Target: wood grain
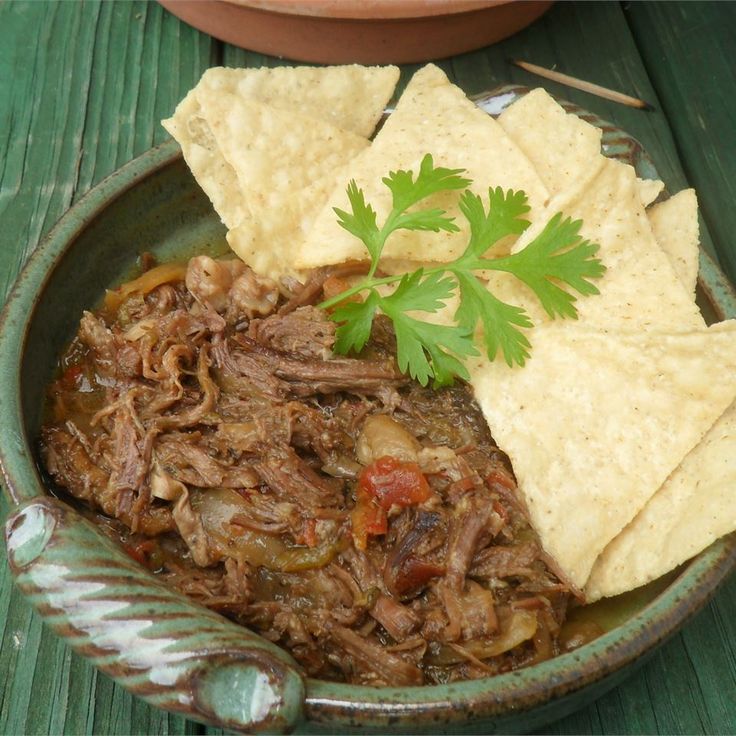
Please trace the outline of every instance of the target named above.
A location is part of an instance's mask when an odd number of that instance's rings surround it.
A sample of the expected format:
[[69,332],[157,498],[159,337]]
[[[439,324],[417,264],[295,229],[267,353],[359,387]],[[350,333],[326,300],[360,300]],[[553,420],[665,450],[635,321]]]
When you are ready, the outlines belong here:
[[[30,251],[61,214],[88,189],[125,162],[165,139],[158,120],[168,115],[205,68],[222,62],[232,66],[276,66],[284,61],[222,45],[184,25],[156,5],[143,2],[44,3],[15,1],[0,3],[0,283],[4,295]],[[656,114],[633,110],[548,82],[544,87],[614,122],[643,142],[672,191],[694,183],[718,254],[733,279],[736,275],[735,210],[736,150],[734,135],[736,104],[724,90],[734,89],[733,51],[736,46],[736,5],[705,3],[629,3],[623,9],[616,3],[558,3],[546,16],[525,31],[493,47],[438,62],[469,94],[508,82],[537,86],[540,81],[507,63],[507,58],[518,57],[645,98],[658,108]],[[45,629],[12,585],[4,560],[0,569],[0,672],[9,673],[0,683],[0,733],[147,734],[221,733],[147,707],[98,673]],[[659,651],[638,673],[590,706],[543,729],[543,733],[709,733],[736,733],[736,580],[732,579],[698,617]],[[401,69],[404,84],[416,66]]]
[[626,5],[626,15],[645,64],[660,94],[660,103],[676,136],[677,149],[688,179],[698,192],[701,210],[717,246],[724,268],[732,281],[736,282],[736,178],[736,111],[733,94],[736,84],[736,66],[733,61],[736,48],[736,3],[719,3],[717,11],[707,3],[671,2],[667,3],[631,3]]

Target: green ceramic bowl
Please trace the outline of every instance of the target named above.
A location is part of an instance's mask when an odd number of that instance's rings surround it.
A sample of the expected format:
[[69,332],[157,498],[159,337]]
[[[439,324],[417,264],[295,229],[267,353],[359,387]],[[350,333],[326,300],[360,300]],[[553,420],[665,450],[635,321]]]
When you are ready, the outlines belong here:
[[[203,252],[218,254],[226,250],[223,227],[187,170],[173,141],[143,154],[97,186],[64,216],[34,253],[6,305],[0,325],[0,412],[4,426],[0,455],[6,490],[14,507],[6,527],[9,563],[16,581],[50,626],[100,669],[152,704],[236,731],[256,730],[343,733],[352,731],[485,733],[529,730],[573,711],[617,684],[651,652],[703,606],[736,563],[736,535],[718,541],[656,589],[627,597],[607,609],[619,624],[593,642],[573,652],[529,668],[496,677],[442,686],[378,689],[304,679],[288,654],[262,639],[166,589],[67,505],[48,495],[38,469],[34,443],[41,423],[45,387],[52,378],[57,358],[75,332],[82,310],[98,303],[106,287],[123,279],[144,249],[163,259]],[[736,299],[726,279],[704,253],[701,259],[700,304],[712,318],[736,317]],[[641,175],[657,173],[634,140],[599,120],[593,122],[603,127],[607,153],[635,163]],[[488,112],[497,112],[524,90],[505,88],[478,101]]]

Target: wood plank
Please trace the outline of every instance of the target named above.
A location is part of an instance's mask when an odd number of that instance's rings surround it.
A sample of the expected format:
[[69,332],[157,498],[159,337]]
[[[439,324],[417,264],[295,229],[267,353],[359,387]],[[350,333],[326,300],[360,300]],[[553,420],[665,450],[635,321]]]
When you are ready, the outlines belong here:
[[736,100],[733,94],[736,83],[734,52],[736,48],[736,3],[707,3],[671,2],[667,3],[628,3],[625,10],[633,33],[657,91],[660,103],[669,120],[688,179],[699,193],[700,205],[723,266],[732,281],[736,283],[736,179]]
[[[0,249],[0,292],[3,296],[29,253],[42,235],[74,201],[104,176],[167,136],[159,124],[212,61],[218,46],[209,38],[178,22],[158,5],[145,3],[59,3],[7,2],[0,5],[0,231],[13,236],[13,246]],[[0,733],[197,733],[201,727],[147,706],[98,673],[85,661],[73,654],[52,632],[46,630],[11,583],[3,551],[0,597],[4,607],[0,671],[13,674],[0,688]],[[38,39],[36,46],[20,43],[16,39]]]

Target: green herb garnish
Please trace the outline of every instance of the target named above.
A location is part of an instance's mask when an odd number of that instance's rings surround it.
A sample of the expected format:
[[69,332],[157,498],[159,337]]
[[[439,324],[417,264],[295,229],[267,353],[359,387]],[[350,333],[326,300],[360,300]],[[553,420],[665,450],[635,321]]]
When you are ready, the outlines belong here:
[[[375,212],[353,180],[346,189],[352,212],[334,208],[340,225],[363,242],[372,259],[368,275],[356,285],[319,305],[323,308],[337,307],[329,316],[338,323],[335,348],[338,353],[360,352],[368,340],[374,316],[380,311],[392,320],[396,335],[398,367],[425,386],[431,377],[436,385],[447,385],[457,376],[466,379],[470,377],[461,359],[479,353],[472,339],[479,321],[482,327],[484,349],[492,361],[500,350],[509,366],[525,364],[531,345],[521,329],[533,326],[525,309],[498,300],[474,272],[493,270],[511,272],[533,291],[550,317],[577,318],[576,297],[561,286],[566,285],[583,296],[600,293],[590,279],[600,278],[606,268],[595,255],[600,247],[578,235],[582,223],[555,214],[540,234],[518,253],[498,258],[483,257],[494,244],[508,236],[521,234],[531,223],[523,217],[529,210],[525,193],[489,188],[487,210],[481,197],[466,189],[472,181],[462,177],[463,169],[435,168],[430,154],[424,156],[416,180],[411,171],[395,171],[382,180],[392,193],[392,209],[379,229]],[[470,225],[470,238],[464,253],[453,261],[407,274],[383,277],[375,276],[386,240],[397,229],[459,232],[453,218],[440,209],[408,210],[435,192],[464,189],[458,206]],[[454,316],[456,326],[439,325],[407,316],[407,311],[434,313],[443,308],[458,287],[461,302]],[[396,289],[385,297],[375,287],[398,282]],[[360,292],[368,292],[362,302],[344,301]]]

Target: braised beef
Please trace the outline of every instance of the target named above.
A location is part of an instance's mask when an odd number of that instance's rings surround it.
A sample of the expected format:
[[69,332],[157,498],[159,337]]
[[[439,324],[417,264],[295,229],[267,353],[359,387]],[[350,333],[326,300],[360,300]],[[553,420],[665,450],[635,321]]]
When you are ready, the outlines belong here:
[[[255,274],[241,262],[192,258],[182,281],[165,283],[147,293],[129,293],[113,311],[83,314],[78,333],[49,392],[48,417],[39,442],[45,467],[59,488],[100,513],[101,524],[133,556],[181,592],[290,649],[309,675],[371,685],[412,685],[484,676],[535,662],[585,641],[582,635],[558,639],[570,598],[570,588],[553,574],[519,503],[510,464],[495,444],[467,385],[436,390],[419,387],[397,371],[392,325],[379,317],[363,356],[333,356],[335,324],[314,304],[344,287],[344,280],[365,267],[360,264],[314,272],[302,287],[278,285]],[[378,471],[397,485],[380,498],[369,491]]]

